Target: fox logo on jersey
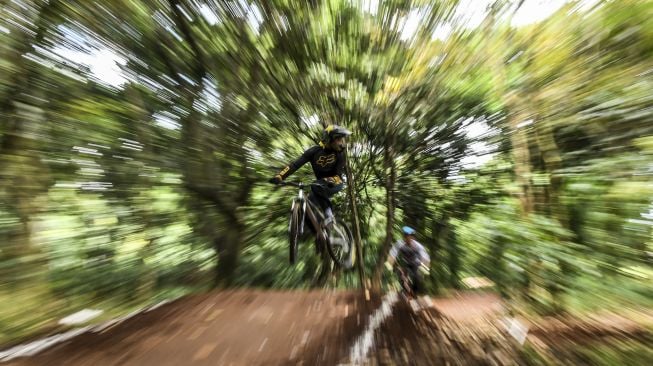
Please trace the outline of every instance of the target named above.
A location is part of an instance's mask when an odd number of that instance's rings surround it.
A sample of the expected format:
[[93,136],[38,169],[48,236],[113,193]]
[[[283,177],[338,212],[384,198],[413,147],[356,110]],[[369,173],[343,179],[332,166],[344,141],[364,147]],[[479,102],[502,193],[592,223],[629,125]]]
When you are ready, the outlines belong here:
[[324,168],[326,166],[334,163],[336,158],[334,153],[329,155],[324,155],[320,156],[316,162],[316,164]]

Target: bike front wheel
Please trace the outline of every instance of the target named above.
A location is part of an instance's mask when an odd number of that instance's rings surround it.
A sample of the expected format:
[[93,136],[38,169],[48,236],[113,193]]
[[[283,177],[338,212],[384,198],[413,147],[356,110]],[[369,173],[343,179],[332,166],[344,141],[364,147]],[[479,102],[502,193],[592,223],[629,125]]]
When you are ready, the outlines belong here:
[[290,264],[295,264],[297,258],[297,254],[299,238],[299,224],[300,226],[299,204],[295,204],[291,211],[289,226],[289,260]]
[[404,272],[399,273],[400,279],[400,283],[402,291],[402,292],[406,298],[410,299],[414,298],[414,294],[412,286],[412,280],[408,274]]

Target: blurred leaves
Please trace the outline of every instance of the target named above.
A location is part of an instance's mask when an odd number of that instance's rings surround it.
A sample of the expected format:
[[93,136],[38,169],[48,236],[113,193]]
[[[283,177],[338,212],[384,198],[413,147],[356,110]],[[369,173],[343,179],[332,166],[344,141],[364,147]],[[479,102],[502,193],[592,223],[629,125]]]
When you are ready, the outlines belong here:
[[[318,140],[322,126],[336,122],[353,130],[349,159],[360,217],[366,272],[373,277],[399,225],[412,224],[433,256],[430,290],[460,286],[461,276],[482,274],[494,280],[501,292],[558,311],[574,296],[600,294],[594,282],[629,281],[620,295],[627,302],[651,276],[652,103],[653,4],[639,1],[604,2],[590,6],[573,0],[546,18],[515,26],[517,4],[528,8],[530,2],[498,2],[486,9],[479,4],[480,22],[467,21],[463,1],[380,1],[375,6],[359,1],[31,1],[3,2],[0,35],[0,308],[19,306],[11,294],[38,288],[39,297],[23,306],[35,308],[56,298],[58,311],[27,317],[2,315],[0,341],[7,340],[22,324],[52,321],[51,317],[107,298],[139,304],[168,291],[189,291],[205,286],[306,287],[316,285],[322,266],[307,237],[300,250],[301,261],[295,268],[287,265],[287,214],[292,192],[264,185],[266,178]],[[340,288],[359,285],[352,273],[336,273],[327,284]],[[341,215],[351,221],[351,209],[342,196],[335,199]],[[311,180],[307,167],[295,177]]]

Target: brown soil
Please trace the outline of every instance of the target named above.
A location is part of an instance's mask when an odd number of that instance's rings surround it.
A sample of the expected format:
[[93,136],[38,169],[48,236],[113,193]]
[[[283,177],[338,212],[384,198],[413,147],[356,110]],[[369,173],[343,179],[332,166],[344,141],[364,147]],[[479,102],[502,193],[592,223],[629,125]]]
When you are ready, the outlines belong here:
[[[3,364],[14,366],[51,365],[226,365],[344,365],[349,363],[349,352],[356,339],[365,331],[369,316],[382,304],[378,295],[368,302],[357,292],[311,291],[264,291],[243,289],[211,293],[184,298],[133,318],[97,333],[89,332],[33,356],[19,359]],[[506,333],[500,321],[504,310],[497,295],[480,293],[460,293],[444,299],[433,299],[430,307],[415,312],[405,300],[399,300],[392,309],[392,315],[373,332],[373,344],[367,355],[366,365],[510,365],[525,364],[519,351],[521,347]],[[560,361],[560,351],[571,342],[603,336],[621,338],[638,335],[650,344],[651,336],[641,319],[653,322],[651,313],[638,314],[636,321],[612,314],[585,319],[539,319],[523,322],[531,328],[526,342],[548,359]]]
[[[375,348],[366,364],[372,365],[501,365],[519,365],[515,344],[497,325],[496,317],[498,308],[495,303],[493,296],[481,295],[470,295],[468,303],[466,298],[433,300],[435,308],[415,312],[406,302],[400,302],[395,308],[393,316],[382,326],[375,336]],[[474,308],[475,304],[481,308]]]
[[649,312],[632,312],[623,314],[608,313],[596,314],[589,316],[585,319],[580,319],[569,317],[553,317],[540,319],[530,322],[530,327],[529,336],[551,343],[566,341],[571,341],[578,343],[585,341],[592,341],[601,338],[626,338],[650,335],[653,324],[653,314]]
[[158,365],[331,365],[346,356],[354,337],[360,333],[369,313],[379,301],[366,302],[357,292],[327,292],[323,291],[303,292],[268,292],[248,290],[233,290],[189,297],[137,316],[123,323],[99,333],[87,333],[31,357],[14,360],[6,365],[24,366],[31,365]]
[[462,323],[477,323],[481,320],[489,320],[497,318],[503,310],[503,304],[500,297],[497,294],[480,292],[470,293],[460,292],[446,298],[436,298],[432,299],[433,306],[442,314],[454,321]]

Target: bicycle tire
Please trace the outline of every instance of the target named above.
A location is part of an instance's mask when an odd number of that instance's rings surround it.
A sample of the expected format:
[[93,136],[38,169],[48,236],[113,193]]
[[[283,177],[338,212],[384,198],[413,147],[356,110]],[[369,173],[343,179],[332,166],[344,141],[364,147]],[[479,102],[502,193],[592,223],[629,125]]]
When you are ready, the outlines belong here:
[[415,295],[413,291],[412,286],[413,280],[412,280],[410,275],[404,270],[400,270],[398,275],[401,289],[402,292],[406,298],[411,299],[415,298]]
[[356,258],[356,252],[354,246],[353,236],[348,226],[338,218],[334,224],[334,225],[339,227],[343,229],[348,241],[349,245],[349,250],[345,257],[343,258],[338,254],[333,246],[329,237],[326,244],[327,250],[334,262],[338,267],[343,268],[347,270],[351,270],[354,266]]
[[296,203],[293,207],[291,211],[289,227],[289,260],[290,264],[296,264],[298,246],[299,238],[299,203]]

